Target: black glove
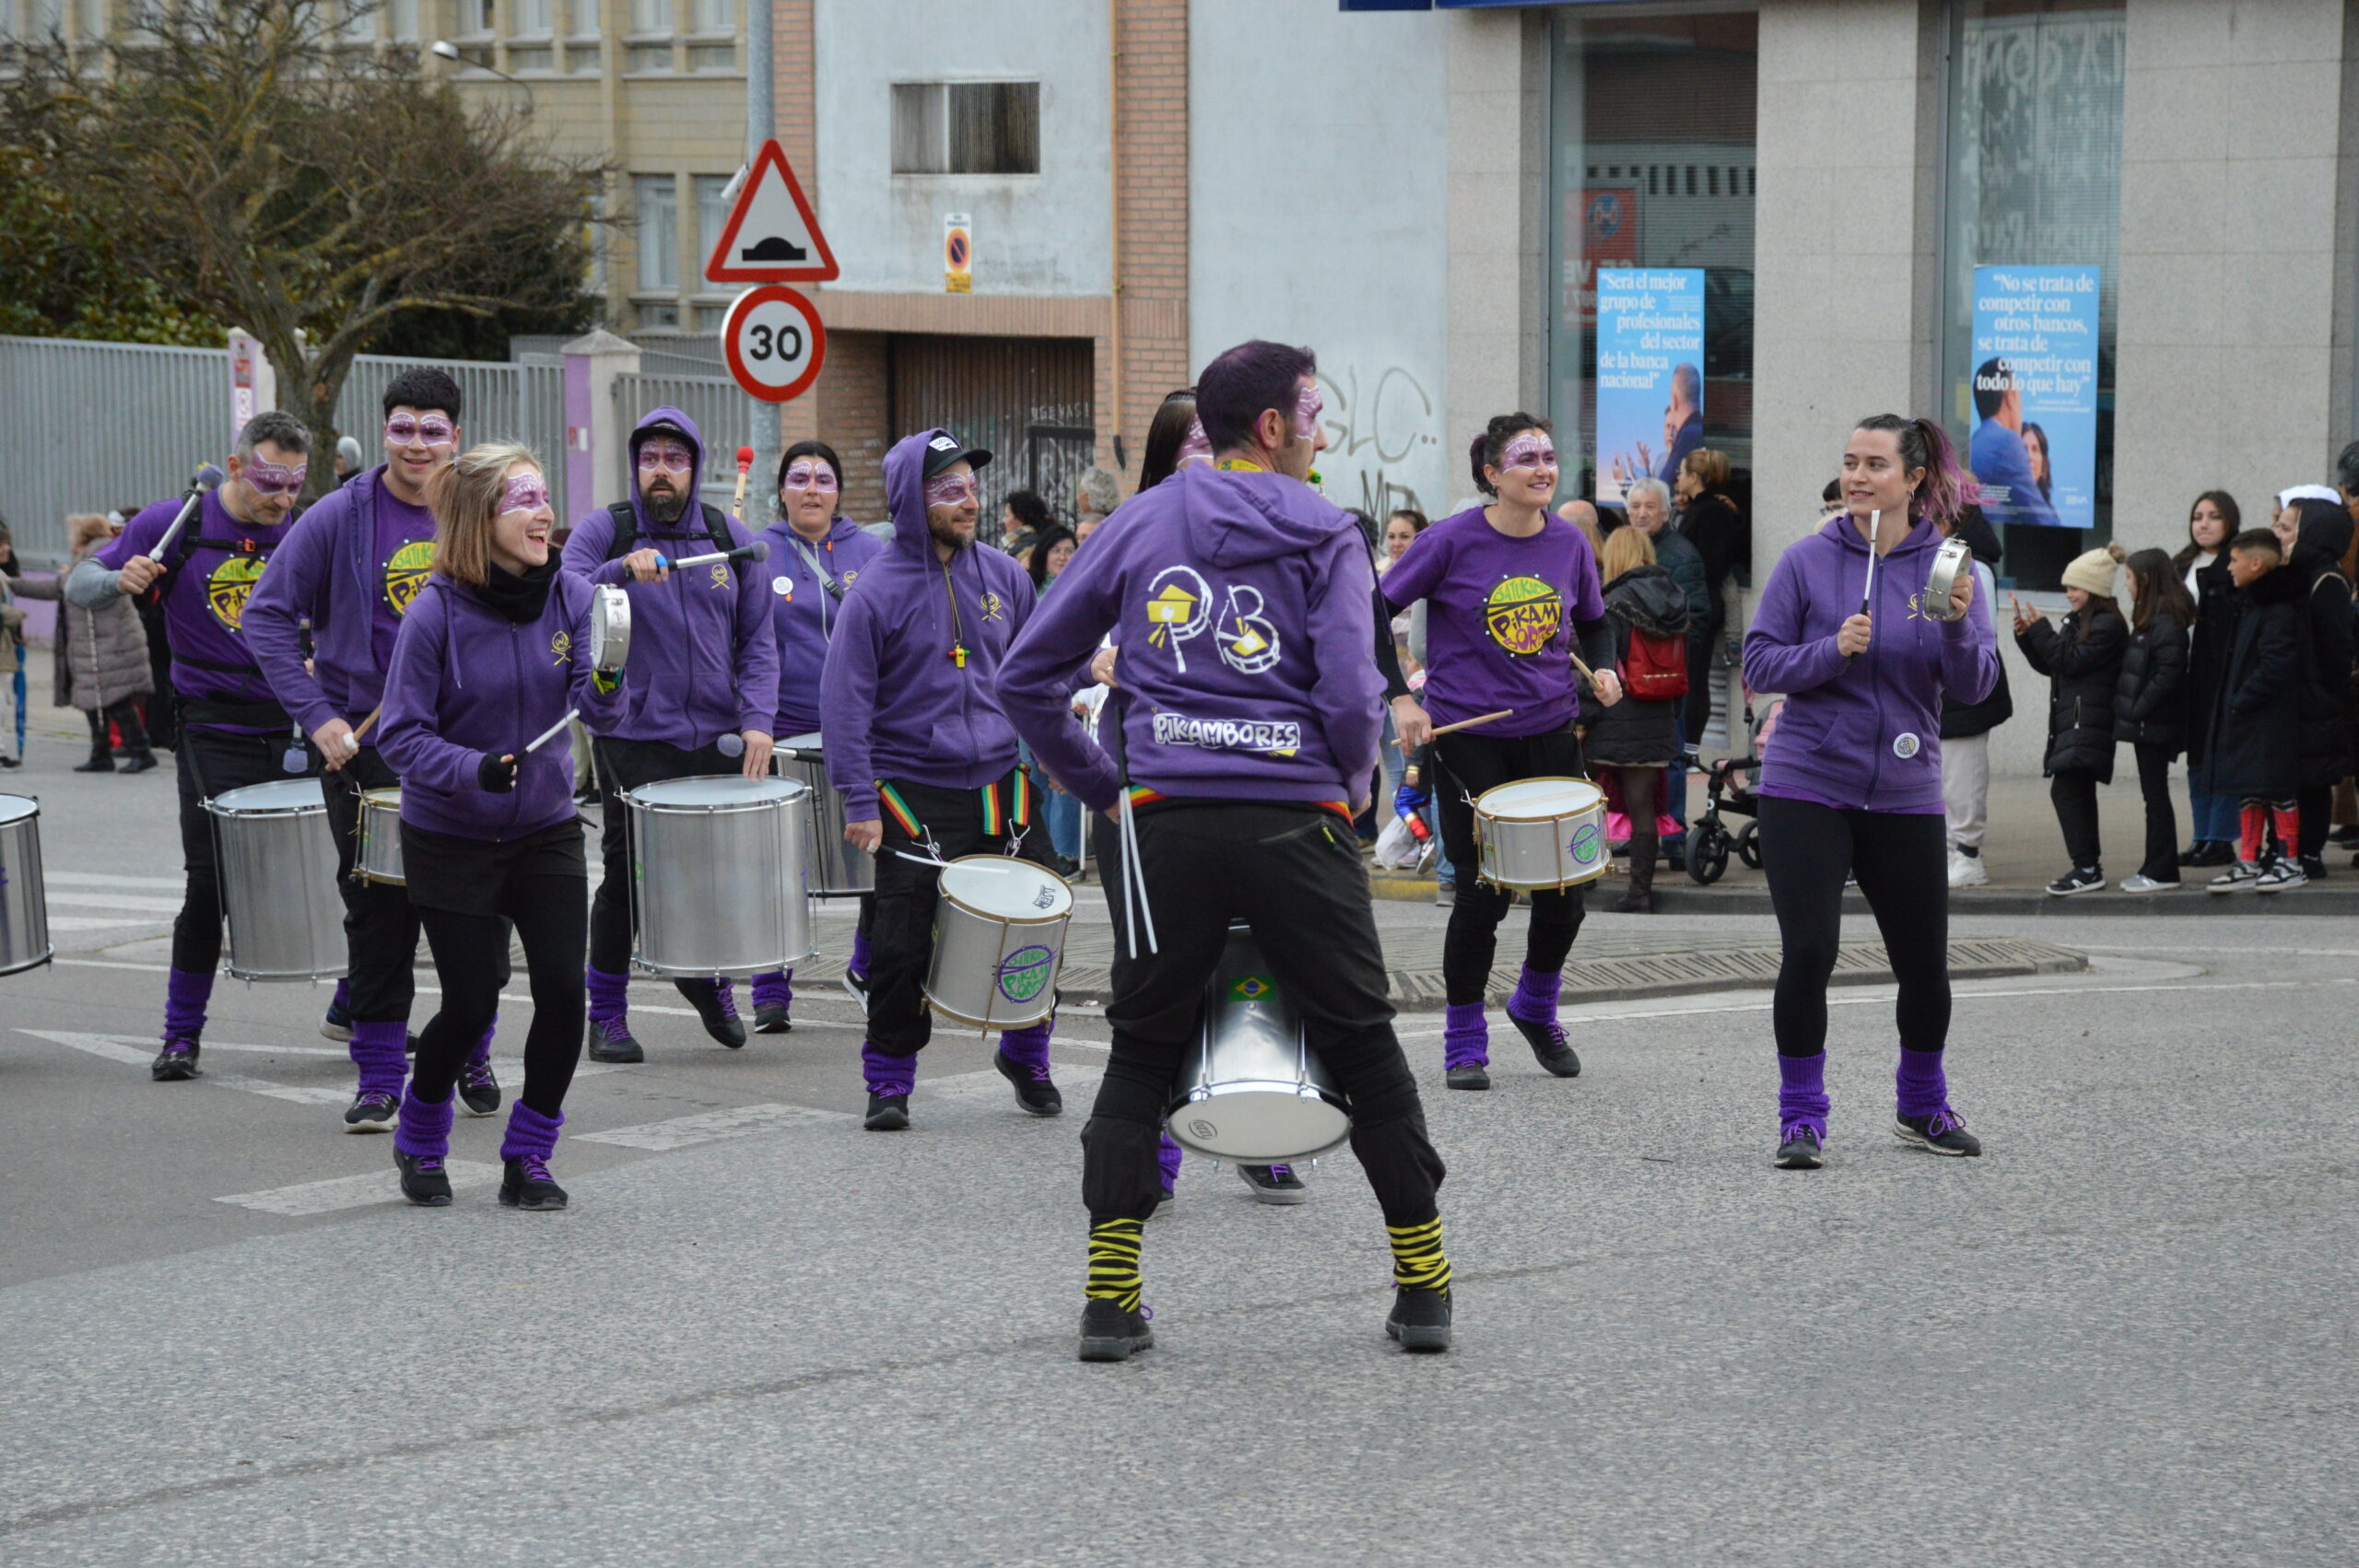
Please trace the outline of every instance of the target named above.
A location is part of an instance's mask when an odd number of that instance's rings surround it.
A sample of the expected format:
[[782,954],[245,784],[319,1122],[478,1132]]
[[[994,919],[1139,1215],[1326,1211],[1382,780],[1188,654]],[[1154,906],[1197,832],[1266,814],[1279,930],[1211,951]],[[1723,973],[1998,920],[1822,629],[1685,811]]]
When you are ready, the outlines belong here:
[[478,764],[477,779],[480,788],[487,792],[505,793],[516,789],[520,765],[513,756],[498,756],[487,754]]

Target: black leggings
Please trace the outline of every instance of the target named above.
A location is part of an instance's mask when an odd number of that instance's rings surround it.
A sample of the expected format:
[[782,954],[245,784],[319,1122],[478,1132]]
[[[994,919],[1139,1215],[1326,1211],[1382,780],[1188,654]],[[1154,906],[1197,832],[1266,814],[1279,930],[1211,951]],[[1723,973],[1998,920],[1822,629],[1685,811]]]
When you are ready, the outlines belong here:
[[[1451,1005],[1480,1004],[1484,1000],[1496,952],[1496,929],[1514,901],[1510,892],[1480,880],[1472,801],[1497,785],[1531,778],[1583,776],[1580,743],[1569,726],[1563,730],[1535,736],[1497,738],[1464,731],[1433,742],[1436,778],[1432,786],[1438,811],[1444,852],[1454,869],[1456,894],[1443,944],[1446,1000]],[[1524,964],[1543,974],[1560,971],[1577,937],[1584,914],[1582,888],[1533,892]]]
[[442,989],[441,1008],[422,1032],[413,1069],[413,1091],[423,1102],[446,1102],[464,1059],[494,1022],[508,965],[508,919],[522,943],[529,972],[534,1015],[524,1047],[524,1078],[519,1099],[538,1114],[557,1117],[579,1059],[585,1024],[584,965],[588,931],[586,876],[527,876],[511,881],[502,899],[502,915],[473,915],[423,907],[416,911],[430,948]]
[[1899,989],[1895,1015],[1900,1045],[1913,1051],[1943,1049],[1953,1005],[1946,964],[1946,830],[1942,814],[1902,814],[1834,808],[1808,801],[1766,796],[1760,799],[1758,838],[1783,950],[1774,1004],[1774,1030],[1780,1056],[1809,1057],[1824,1052],[1827,1024],[1826,988],[1838,954],[1842,895],[1846,875],[1855,876],[1878,925]]

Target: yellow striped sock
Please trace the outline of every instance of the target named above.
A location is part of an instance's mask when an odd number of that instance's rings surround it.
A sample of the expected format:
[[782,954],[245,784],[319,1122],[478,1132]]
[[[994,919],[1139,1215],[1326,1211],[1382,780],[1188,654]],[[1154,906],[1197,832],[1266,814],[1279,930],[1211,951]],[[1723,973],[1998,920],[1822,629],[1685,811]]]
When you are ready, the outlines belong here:
[[1451,1280],[1451,1268],[1442,1247],[1442,1223],[1438,1218],[1413,1226],[1386,1227],[1395,1261],[1394,1279],[1398,1287],[1447,1291]]
[[1086,1298],[1115,1301],[1124,1311],[1138,1311],[1143,1293],[1143,1278],[1139,1268],[1142,1242],[1142,1223],[1134,1219],[1117,1219],[1092,1223],[1089,1235]]

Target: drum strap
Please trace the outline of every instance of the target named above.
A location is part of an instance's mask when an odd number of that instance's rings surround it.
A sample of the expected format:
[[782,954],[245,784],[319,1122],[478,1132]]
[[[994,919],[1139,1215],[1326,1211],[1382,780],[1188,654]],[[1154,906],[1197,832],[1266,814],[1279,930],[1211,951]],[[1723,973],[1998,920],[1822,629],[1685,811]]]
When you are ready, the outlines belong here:
[[[978,791],[981,802],[983,832],[990,837],[1012,836],[1018,843],[1032,823],[1033,791],[1027,772],[1018,767],[1011,780],[983,785]],[[923,844],[938,858],[943,854],[938,844],[899,792],[888,782],[877,780],[880,802],[910,840]],[[1002,782],[1005,782],[1006,803],[1003,804]]]

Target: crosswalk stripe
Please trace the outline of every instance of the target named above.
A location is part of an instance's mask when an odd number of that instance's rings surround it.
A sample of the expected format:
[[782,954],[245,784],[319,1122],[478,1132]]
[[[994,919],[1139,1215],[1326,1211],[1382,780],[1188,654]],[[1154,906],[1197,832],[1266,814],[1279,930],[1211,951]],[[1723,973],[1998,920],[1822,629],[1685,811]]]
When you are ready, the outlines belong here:
[[52,885],[82,886],[106,888],[178,890],[183,887],[183,879],[176,877],[148,877],[72,872],[55,869],[44,869],[44,882]]
[[[388,1168],[360,1175],[292,1185],[261,1191],[217,1197],[215,1201],[288,1217],[305,1217],[366,1206],[406,1201],[399,1190],[397,1171]],[[500,1165],[477,1162],[448,1161],[445,1168],[455,1192],[497,1186],[503,1175]]]
[[748,1136],[796,1125],[854,1120],[850,1113],[783,1104],[764,1103],[700,1113],[653,1123],[577,1135],[577,1141],[607,1144],[661,1153],[722,1140]]
[[149,912],[168,916],[176,915],[182,905],[181,899],[107,893],[80,893],[50,889],[46,895],[46,902],[53,907]]

